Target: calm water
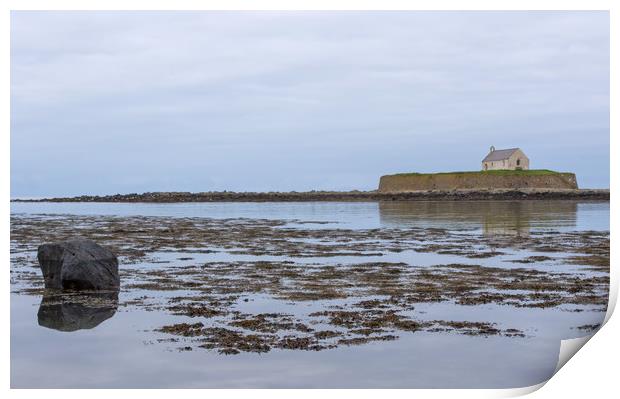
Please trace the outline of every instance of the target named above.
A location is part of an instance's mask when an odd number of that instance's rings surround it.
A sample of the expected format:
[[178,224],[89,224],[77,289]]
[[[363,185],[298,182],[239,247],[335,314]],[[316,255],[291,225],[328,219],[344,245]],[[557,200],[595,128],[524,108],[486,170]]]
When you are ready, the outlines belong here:
[[231,218],[297,219],[335,222],[344,227],[367,228],[414,225],[422,227],[446,227],[458,229],[492,230],[506,228],[515,232],[520,229],[539,230],[609,230],[609,202],[541,201],[417,201],[413,202],[349,202],[253,203],[175,203],[169,204],[137,203],[11,203],[11,214],[48,214],[144,216]]
[[[265,354],[242,353],[232,357],[204,351],[179,352],[153,342],[162,336],[151,331],[164,324],[184,319],[164,312],[148,311],[121,306],[114,315],[93,328],[67,332],[40,326],[37,317],[41,296],[11,294],[11,384],[13,388],[52,387],[312,387],[320,388],[411,387],[465,388],[470,387],[504,388],[534,385],[550,377],[556,365],[561,340],[588,335],[574,326],[601,323],[604,312],[571,312],[554,309],[521,308],[494,305],[458,306],[450,302],[416,304],[416,311],[430,319],[490,320],[499,324],[518,325],[527,335],[526,339],[497,336],[483,337],[444,333],[419,332],[402,335],[399,340],[320,351],[273,350]],[[306,228],[376,228],[441,227],[467,234],[529,236],[533,231],[609,231],[609,203],[579,203],[572,201],[482,201],[478,202],[294,203],[195,203],[167,204],[11,203],[12,215],[96,215],[274,219],[289,220],[292,227],[299,221],[326,221],[330,224],[302,225]],[[514,253],[488,259],[467,259],[457,256],[405,251],[373,260],[404,262],[427,266],[456,262],[493,266],[543,268],[547,265],[510,263]],[[258,295],[250,303],[240,303],[237,308],[244,312],[262,312],[283,311],[294,315],[302,307],[323,307],[329,305],[320,301],[293,304]],[[235,260],[247,255],[192,253],[193,262],[216,259]],[[330,261],[345,262],[372,262],[370,257],[344,256]],[[130,293],[121,290],[119,302],[123,303]],[[566,266],[565,271],[580,273],[579,267]],[[321,262],[315,258],[294,260]],[[146,263],[140,267],[155,267]]]

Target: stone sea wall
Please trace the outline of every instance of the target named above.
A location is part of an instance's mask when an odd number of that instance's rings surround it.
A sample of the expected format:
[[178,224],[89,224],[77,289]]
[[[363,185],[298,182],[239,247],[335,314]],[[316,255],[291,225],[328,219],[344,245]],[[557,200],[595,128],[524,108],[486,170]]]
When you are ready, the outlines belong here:
[[392,193],[434,190],[482,190],[505,189],[578,189],[575,173],[526,174],[521,173],[509,174],[495,174],[483,172],[472,172],[470,173],[409,174],[386,175],[381,177],[378,191],[382,193]]

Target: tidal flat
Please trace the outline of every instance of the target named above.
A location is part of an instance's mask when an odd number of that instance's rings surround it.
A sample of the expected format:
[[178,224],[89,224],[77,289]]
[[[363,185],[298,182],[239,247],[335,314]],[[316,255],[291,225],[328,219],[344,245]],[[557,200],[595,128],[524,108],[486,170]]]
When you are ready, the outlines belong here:
[[[609,285],[609,202],[564,201],[474,201],[466,203],[431,202],[252,204],[70,204],[12,203],[11,223],[12,385],[16,387],[87,387],[108,385],[126,387],[513,387],[533,385],[549,377],[555,366],[560,340],[588,335],[600,326],[607,308]],[[45,290],[36,258],[37,245],[78,236],[90,239],[113,250],[120,258],[121,293],[56,292]],[[25,371],[35,363],[41,367],[53,357],[59,363],[58,375],[32,382]],[[113,359],[117,359],[118,372],[106,371],[107,383],[80,375],[101,367],[113,367]],[[62,350],[63,345],[75,345],[85,356]],[[452,365],[447,376],[445,361]],[[118,356],[121,351],[135,357]]]

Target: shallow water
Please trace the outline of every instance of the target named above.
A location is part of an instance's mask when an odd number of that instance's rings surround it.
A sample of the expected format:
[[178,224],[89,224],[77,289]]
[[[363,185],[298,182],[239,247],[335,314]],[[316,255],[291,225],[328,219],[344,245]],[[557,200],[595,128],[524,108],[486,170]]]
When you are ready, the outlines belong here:
[[490,233],[515,233],[544,229],[565,230],[609,230],[609,202],[541,201],[419,201],[396,202],[288,202],[180,203],[31,203],[17,202],[11,203],[11,214],[50,214],[140,216],[199,217],[220,218],[255,218],[334,222],[345,227],[360,228],[376,228],[384,226],[394,226],[415,225],[421,227],[434,227],[481,230]]
[[[183,292],[124,289],[120,292],[117,311],[94,327],[67,332],[41,326],[37,314],[42,298],[39,294],[27,295],[17,291],[37,284],[36,247],[15,241],[12,234],[12,260],[11,329],[11,387],[16,388],[53,387],[300,387],[504,388],[530,386],[549,378],[556,366],[560,340],[588,335],[578,326],[600,324],[605,315],[600,307],[564,305],[545,308],[517,307],[490,303],[473,306],[459,305],[450,301],[416,303],[411,313],[418,320],[489,321],[501,328],[518,328],[525,337],[497,335],[466,335],[453,332],[418,331],[401,333],[397,340],[373,342],[318,351],[272,349],[267,353],[243,353],[231,356],[200,349],[179,352],[179,343],[157,342],[171,336],[154,330],[163,325],[182,322],[195,323],[200,319],[174,315],[160,307],[133,306],[131,301],[145,295],[155,304],[162,304],[170,297],[187,294]],[[15,220],[31,223],[35,214],[66,221],[77,215],[99,216],[234,219],[267,219],[287,222],[273,228],[318,229],[446,229],[453,237],[472,236],[479,240],[497,237],[509,242],[511,237],[528,240],[539,235],[557,232],[609,231],[609,202],[527,201],[429,202],[265,203],[102,204],[88,203],[11,203],[11,213]],[[198,253],[189,247],[171,252],[153,251],[147,260],[130,263],[121,257],[121,268],[151,271],[199,265],[209,262],[293,261],[298,265],[334,265],[341,267],[372,262],[403,262],[410,266],[427,268],[454,263],[508,269],[523,269],[563,273],[573,277],[609,276],[606,272],[565,261],[566,254],[554,253],[553,259],[526,264],[513,261],[532,256],[550,255],[528,249],[500,247],[502,254],[480,259],[460,255],[410,251],[381,251],[380,255],[294,256],[287,254],[264,254],[232,253],[235,249],[208,246],[215,253]],[[265,292],[241,295],[230,309],[247,314],[282,312],[302,319],[310,313],[348,304],[347,299],[298,301],[278,298]]]

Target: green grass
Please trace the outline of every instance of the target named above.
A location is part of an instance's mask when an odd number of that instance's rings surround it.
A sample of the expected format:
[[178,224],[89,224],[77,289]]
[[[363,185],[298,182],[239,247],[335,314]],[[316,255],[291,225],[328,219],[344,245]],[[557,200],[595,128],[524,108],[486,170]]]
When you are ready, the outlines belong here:
[[511,176],[517,175],[521,176],[526,175],[533,176],[548,175],[552,175],[561,174],[561,172],[554,171],[545,169],[540,169],[538,170],[499,170],[477,171],[460,171],[450,172],[428,173],[402,173],[391,175],[392,176],[422,176],[445,175],[488,175]]

